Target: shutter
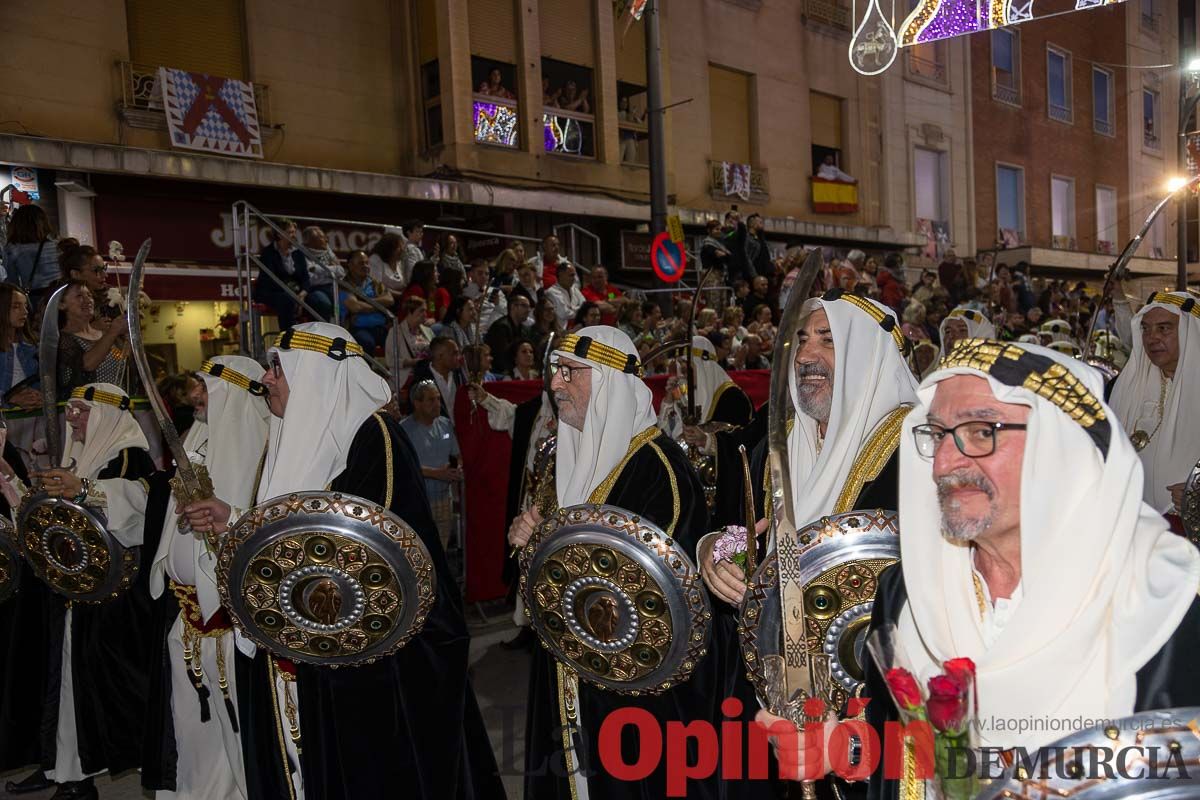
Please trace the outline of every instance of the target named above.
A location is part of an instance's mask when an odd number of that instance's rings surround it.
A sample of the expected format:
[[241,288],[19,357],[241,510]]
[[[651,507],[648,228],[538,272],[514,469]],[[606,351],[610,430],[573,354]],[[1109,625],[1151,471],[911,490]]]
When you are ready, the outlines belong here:
[[514,5],[514,0],[469,0],[469,27],[471,54],[513,65],[517,63],[516,31]]
[[126,0],[127,23],[131,62],[155,68],[162,66],[225,77],[247,80],[245,17],[242,0],[207,0],[203,3],[166,2],[162,0]]
[[615,15],[614,34],[616,54],[617,81],[647,87],[645,53],[645,21],[635,21],[626,28],[629,17],[628,12]]
[[842,99],[837,97],[817,92],[810,92],[811,137],[812,144],[838,150],[842,150]]
[[577,65],[594,67],[594,17],[597,6],[594,0],[541,0],[539,4],[538,21],[540,28],[540,47],[542,56]]
[[713,160],[747,164],[751,162],[749,99],[750,75],[709,64],[710,125],[712,151],[711,156]]
[[419,63],[423,65],[438,59],[437,20],[436,0],[417,0],[417,22],[419,42]]

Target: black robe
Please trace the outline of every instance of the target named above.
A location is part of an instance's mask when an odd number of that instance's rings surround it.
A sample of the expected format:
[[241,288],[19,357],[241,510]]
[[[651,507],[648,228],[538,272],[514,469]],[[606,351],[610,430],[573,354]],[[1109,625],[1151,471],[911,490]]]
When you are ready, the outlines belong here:
[[[620,707],[635,707],[648,710],[660,724],[672,721],[706,720],[717,726],[723,719],[719,704],[731,694],[729,682],[712,649],[697,665],[688,681],[656,696],[630,697],[602,690],[579,680],[579,692],[584,748],[577,768],[588,771],[588,795],[596,800],[659,800],[666,796],[665,751],[654,772],[639,782],[620,781],[605,773],[598,752],[598,733],[606,716]],[[700,537],[706,532],[707,512],[699,480],[679,446],[663,433],[651,441],[665,455],[679,493],[679,506],[676,511],[667,467],[649,443],[637,449],[621,471],[605,502],[641,515],[666,531],[674,520],[674,538],[687,553],[694,554]],[[544,648],[537,647],[532,659],[527,717],[525,800],[570,800],[569,780],[563,773],[563,741],[557,692],[557,671],[554,660]],[[773,786],[765,781],[720,781],[720,763],[710,779],[687,782],[688,798],[756,798],[773,796]],[[641,746],[636,732],[627,726],[623,732],[622,749],[625,764],[637,762]],[[689,758],[694,762],[696,754],[689,750]]]
[[[437,583],[435,604],[420,634],[394,654],[370,664],[335,669],[297,663],[296,678],[301,736],[301,769],[306,797],[324,800],[365,800],[403,796],[428,800],[487,800],[505,797],[498,770],[466,668],[469,639],[456,584],[448,568],[425,493],[419,461],[406,436],[389,415],[377,413],[361,425],[350,446],[346,469],[333,480],[331,489],[383,504],[390,493],[390,509],[412,526],[431,554]],[[254,660],[238,658],[238,708],[249,800],[289,798],[291,783],[283,762],[283,747],[268,664],[268,654],[260,648]]]
[[746,433],[754,418],[753,406],[747,394],[739,387],[732,385],[721,391],[709,421],[737,425],[737,429],[714,434],[716,454],[716,496],[710,515],[709,529],[714,530],[730,524],[744,524],[744,519],[741,515],[743,486],[744,481],[739,446],[744,444],[749,452],[753,450],[753,442],[746,442]]
[[[1158,653],[1137,672],[1134,713],[1170,708],[1200,706],[1200,682],[1196,678],[1195,669],[1200,660],[1200,597],[1194,600],[1182,621]],[[896,625],[907,598],[902,571],[897,563],[881,572],[869,631],[874,631],[888,624]],[[864,697],[870,698],[866,711],[867,720],[879,733],[882,743],[885,722],[900,719],[882,676],[872,659],[867,659]],[[880,766],[870,778],[868,798],[872,800],[899,800],[900,780],[884,780],[881,757]]]
[[[513,430],[511,436],[511,450],[504,530],[507,531],[520,511],[522,499],[526,491],[526,458],[535,423],[542,404],[542,392],[536,396],[517,405],[515,411]],[[510,595],[515,593],[519,580],[519,568],[516,554],[512,553],[506,558],[501,578],[510,588]]]
[[[85,773],[108,771],[114,773],[140,766],[142,728],[148,681],[147,665],[152,641],[152,605],[149,593],[149,561],[156,551],[161,530],[145,529],[137,578],[118,598],[97,604],[79,603],[72,604],[72,674],[79,756]],[[56,739],[58,723],[67,601],[52,593],[49,612],[48,661],[41,729],[41,760],[43,769],[54,769],[57,754]],[[103,479],[147,480],[155,473],[155,467],[147,451],[131,447],[112,459],[97,477]]]

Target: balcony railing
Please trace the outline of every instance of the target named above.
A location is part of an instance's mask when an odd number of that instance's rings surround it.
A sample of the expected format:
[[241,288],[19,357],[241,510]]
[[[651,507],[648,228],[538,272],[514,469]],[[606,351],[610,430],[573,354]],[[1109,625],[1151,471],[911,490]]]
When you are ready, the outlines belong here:
[[1148,127],[1144,129],[1143,138],[1143,145],[1146,149],[1155,150],[1161,150],[1161,139],[1152,128]]
[[920,56],[915,52],[909,52],[908,57],[908,68],[911,76],[922,78],[944,84],[946,80],[946,69],[944,63]]
[[492,96],[475,95],[473,101],[473,136],[476,143],[512,148],[519,147],[519,115],[517,102]]
[[724,162],[716,161],[710,161],[711,189],[711,196],[717,200],[727,200],[731,197],[739,197],[746,202],[759,205],[766,204],[769,200],[768,174],[766,169],[750,166],[748,191],[745,197],[734,192],[727,193],[725,183]]
[[1111,136],[1115,135],[1115,128],[1114,124],[1111,120],[1105,120],[1094,118],[1093,125],[1094,131],[1103,135]]
[[999,81],[993,81],[993,98],[999,101],[1013,105],[1020,106],[1021,100],[1019,89]]
[[618,126],[620,142],[621,163],[628,165],[647,166],[649,162],[648,145],[648,127],[644,124],[621,121]]
[[554,107],[546,106],[543,115],[544,139],[545,152],[554,154],[590,158],[595,157],[595,117],[591,114],[584,114]]
[[852,23],[850,9],[830,0],[803,0],[802,15],[809,21],[825,25],[849,32],[852,28]]
[[1073,112],[1071,107],[1059,105],[1052,102],[1048,104],[1048,116],[1054,120],[1070,124],[1073,120]]
[[[166,130],[167,125],[160,92],[156,95],[154,89],[159,67],[120,60],[121,96],[117,106],[118,114],[125,123],[133,127],[161,130]],[[260,128],[264,136],[271,136],[276,130],[272,123],[269,89],[265,84],[254,83],[255,104]]]

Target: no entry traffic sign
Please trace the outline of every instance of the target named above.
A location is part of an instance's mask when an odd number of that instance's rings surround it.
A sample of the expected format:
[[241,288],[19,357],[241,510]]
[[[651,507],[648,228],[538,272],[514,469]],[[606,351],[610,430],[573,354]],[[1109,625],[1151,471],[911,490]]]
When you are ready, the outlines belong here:
[[665,282],[677,282],[682,278],[686,267],[686,256],[682,244],[672,241],[668,232],[661,232],[655,237],[651,249],[651,262],[658,277]]

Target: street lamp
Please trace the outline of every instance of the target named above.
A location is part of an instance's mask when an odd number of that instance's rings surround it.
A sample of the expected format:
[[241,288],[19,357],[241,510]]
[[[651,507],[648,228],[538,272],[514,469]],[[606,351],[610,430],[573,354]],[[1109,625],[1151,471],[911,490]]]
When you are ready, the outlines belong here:
[[1196,73],[1200,72],[1200,57],[1189,60],[1187,65],[1186,70],[1191,73]]
[[1173,176],[1167,182],[1166,187],[1169,192],[1174,193],[1181,189],[1189,183],[1189,179],[1182,176]]

